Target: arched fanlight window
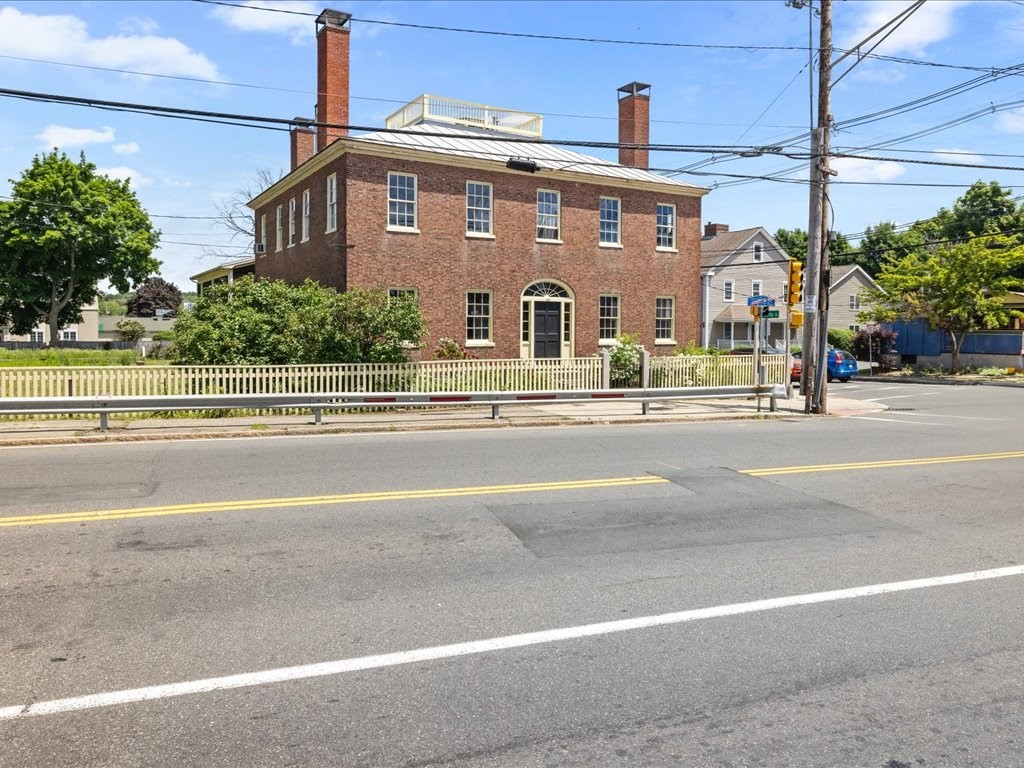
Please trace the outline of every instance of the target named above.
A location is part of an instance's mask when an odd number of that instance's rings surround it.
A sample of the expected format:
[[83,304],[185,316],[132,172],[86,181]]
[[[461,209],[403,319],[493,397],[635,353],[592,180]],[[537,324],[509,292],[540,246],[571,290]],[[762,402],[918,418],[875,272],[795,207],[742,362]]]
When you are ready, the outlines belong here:
[[529,286],[524,292],[524,298],[550,298],[569,299],[570,297],[566,289],[556,284],[548,282],[538,282]]

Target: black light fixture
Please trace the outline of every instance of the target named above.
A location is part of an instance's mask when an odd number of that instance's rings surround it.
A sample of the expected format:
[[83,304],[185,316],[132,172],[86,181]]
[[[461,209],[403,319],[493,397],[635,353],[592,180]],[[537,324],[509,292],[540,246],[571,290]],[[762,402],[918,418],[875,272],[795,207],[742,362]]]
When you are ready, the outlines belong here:
[[540,169],[536,162],[527,158],[509,158],[505,166],[510,169],[531,173],[535,173]]

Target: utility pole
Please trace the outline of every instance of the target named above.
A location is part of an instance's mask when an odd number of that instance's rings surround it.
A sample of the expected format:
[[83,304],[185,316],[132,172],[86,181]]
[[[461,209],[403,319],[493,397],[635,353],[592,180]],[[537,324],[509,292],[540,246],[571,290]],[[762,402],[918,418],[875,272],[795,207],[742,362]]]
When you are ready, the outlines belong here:
[[831,122],[830,92],[832,45],[832,0],[820,0],[819,72],[817,125],[812,135],[809,199],[808,249],[804,311],[805,321],[802,345],[802,390],[805,396],[805,413],[827,413],[825,385],[827,365],[825,346],[827,339],[829,213],[827,203],[828,178],[832,172],[828,165],[829,137]]

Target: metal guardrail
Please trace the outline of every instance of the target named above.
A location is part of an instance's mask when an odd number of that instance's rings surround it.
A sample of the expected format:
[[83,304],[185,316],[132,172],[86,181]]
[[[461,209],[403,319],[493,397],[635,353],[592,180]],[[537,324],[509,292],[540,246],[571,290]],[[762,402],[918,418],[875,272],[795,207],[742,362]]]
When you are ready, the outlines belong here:
[[108,415],[112,413],[249,409],[307,409],[313,412],[316,424],[322,423],[322,412],[356,408],[381,408],[408,406],[438,406],[491,405],[493,419],[499,418],[501,404],[530,403],[614,401],[641,402],[643,415],[648,414],[650,402],[681,399],[759,398],[769,397],[771,411],[776,411],[776,398],[786,396],[783,385],[762,384],[753,386],[580,390],[428,393],[423,392],[218,395],[111,396],[53,398],[0,398],[0,415],[99,413],[101,430],[108,430]]

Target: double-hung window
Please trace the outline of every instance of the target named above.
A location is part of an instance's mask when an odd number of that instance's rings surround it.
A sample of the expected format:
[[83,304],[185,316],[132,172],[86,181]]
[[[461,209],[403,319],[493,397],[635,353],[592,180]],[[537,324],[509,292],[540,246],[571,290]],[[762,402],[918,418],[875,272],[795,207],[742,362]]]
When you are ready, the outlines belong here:
[[288,247],[293,247],[296,242],[296,231],[295,226],[296,204],[295,197],[289,199],[288,208]]
[[725,280],[723,286],[723,302],[734,302],[734,280]]
[[490,342],[492,337],[492,296],[489,291],[467,292],[466,311],[466,336],[467,344],[482,344]]
[[415,231],[417,227],[417,177],[411,174],[388,172],[388,229]]
[[414,302],[418,300],[417,288],[401,288],[395,287],[388,289],[389,302],[409,300]]
[[466,231],[468,235],[492,235],[492,185],[488,183],[467,181],[466,188]]
[[621,244],[621,202],[619,198],[601,197],[599,203],[599,243],[605,246]]
[[674,339],[674,297],[657,297],[655,310],[655,342],[672,342]]
[[283,206],[279,204],[276,208],[276,236],[275,251],[282,251],[283,239]]
[[259,245],[262,247],[264,255],[266,251],[267,239],[267,227],[266,214],[261,214],[260,219],[260,230]]
[[619,335],[620,309],[619,295],[603,294],[599,296],[599,341],[614,341]]
[[669,204],[657,204],[656,209],[656,248],[666,250],[676,250],[676,209],[675,205]]
[[558,241],[560,234],[560,193],[552,190],[537,190],[537,240]]
[[763,260],[764,248],[763,243],[759,242],[755,242],[753,245],[753,263],[761,263]]
[[852,310],[860,310],[860,298],[858,294],[854,294],[849,296],[849,308]]
[[337,174],[332,174],[327,177],[326,198],[326,232],[334,232],[337,228]]
[[306,189],[302,191],[301,232],[301,242],[305,242],[309,240],[310,208],[310,190]]
[[762,295],[762,280],[752,280],[751,294],[750,295],[754,297]]

